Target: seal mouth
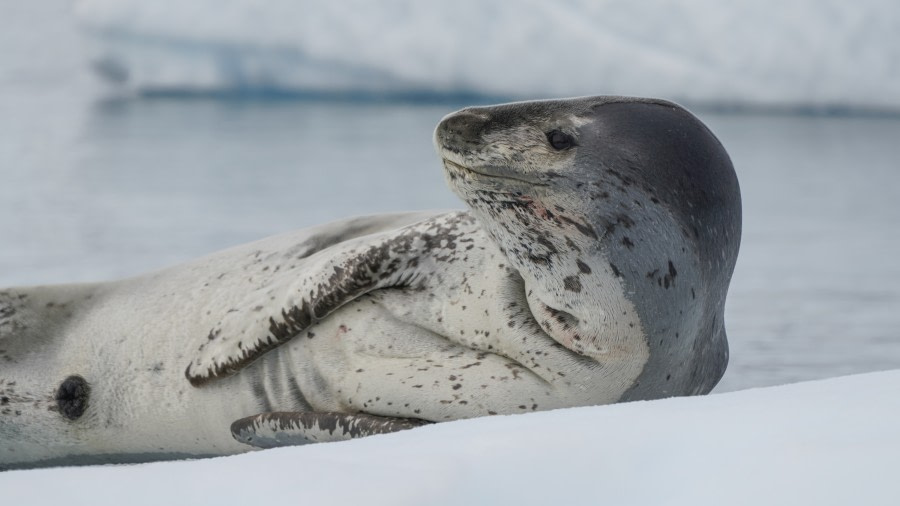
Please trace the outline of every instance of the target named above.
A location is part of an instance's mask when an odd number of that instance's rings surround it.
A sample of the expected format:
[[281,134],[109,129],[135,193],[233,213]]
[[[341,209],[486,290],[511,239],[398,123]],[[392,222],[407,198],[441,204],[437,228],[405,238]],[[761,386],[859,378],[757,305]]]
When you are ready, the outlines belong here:
[[442,158],[444,166],[447,170],[463,173],[476,178],[487,178],[497,180],[506,180],[518,183],[524,183],[534,186],[548,186],[547,184],[525,176],[512,172],[507,169],[493,166],[468,167],[450,160],[447,158]]

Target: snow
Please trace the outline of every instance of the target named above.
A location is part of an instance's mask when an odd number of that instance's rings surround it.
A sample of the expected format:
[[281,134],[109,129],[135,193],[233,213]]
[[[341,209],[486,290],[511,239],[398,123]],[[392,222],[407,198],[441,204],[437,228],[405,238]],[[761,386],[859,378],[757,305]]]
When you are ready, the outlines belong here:
[[222,458],[137,465],[50,469],[0,473],[3,504],[190,504],[252,504],[273,499],[306,504],[612,504],[771,505],[818,504],[900,505],[900,485],[895,475],[900,466],[900,435],[898,431],[900,370],[706,396],[570,409],[524,415],[482,418],[435,425],[410,431],[346,442],[269,450]]
[[338,0],[310,5],[290,0],[191,1],[83,0],[77,3],[77,17],[92,43],[92,62],[101,75],[129,90],[144,93],[234,93],[389,96],[477,96],[510,98],[610,94],[660,96],[692,104],[798,109],[900,109],[900,4],[889,0],[762,0],[758,2],[585,0],[554,1],[458,0],[441,2]]

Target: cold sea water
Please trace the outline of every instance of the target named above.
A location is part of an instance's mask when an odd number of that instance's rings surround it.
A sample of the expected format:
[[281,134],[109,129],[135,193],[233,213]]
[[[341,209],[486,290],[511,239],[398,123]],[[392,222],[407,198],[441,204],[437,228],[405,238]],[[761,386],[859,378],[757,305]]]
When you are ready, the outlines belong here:
[[[445,185],[430,139],[433,127],[442,116],[466,103],[445,103],[167,97],[122,97],[100,87],[69,43],[71,29],[60,26],[52,39],[38,38],[25,26],[6,20],[0,57],[0,286],[106,280],[140,274],[239,243],[351,215],[403,210],[463,207]],[[742,248],[725,312],[732,357],[718,392],[900,367],[900,120],[896,117],[859,117],[728,114],[696,110],[730,152],[742,186],[744,209]]]

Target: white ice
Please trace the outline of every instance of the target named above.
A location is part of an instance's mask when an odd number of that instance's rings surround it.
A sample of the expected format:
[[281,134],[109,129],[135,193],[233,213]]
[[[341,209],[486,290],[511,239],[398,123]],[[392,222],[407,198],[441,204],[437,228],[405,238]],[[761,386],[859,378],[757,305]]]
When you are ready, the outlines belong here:
[[93,65],[103,75],[131,91],[188,93],[253,92],[474,95],[511,98],[611,94],[660,96],[687,103],[742,107],[836,109],[900,108],[900,4],[891,0],[765,0],[745,2],[650,0],[563,0],[553,1],[459,0],[438,2],[341,0],[314,3],[292,0],[252,1],[178,0],[83,0],[77,3],[77,17],[91,40]]

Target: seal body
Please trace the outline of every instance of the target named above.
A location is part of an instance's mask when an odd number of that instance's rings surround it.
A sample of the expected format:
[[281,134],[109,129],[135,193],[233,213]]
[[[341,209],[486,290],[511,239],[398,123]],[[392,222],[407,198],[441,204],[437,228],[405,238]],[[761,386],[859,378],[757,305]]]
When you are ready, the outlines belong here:
[[6,289],[0,293],[0,467],[149,460],[235,453],[249,448],[343,439],[454,419],[709,392],[724,372],[728,353],[721,313],[740,238],[740,197],[734,172],[722,146],[696,118],[672,103],[643,99],[593,97],[465,109],[441,120],[434,137],[450,187],[470,206],[468,211],[411,213],[357,218],[259,241],[156,273],[111,283]]

